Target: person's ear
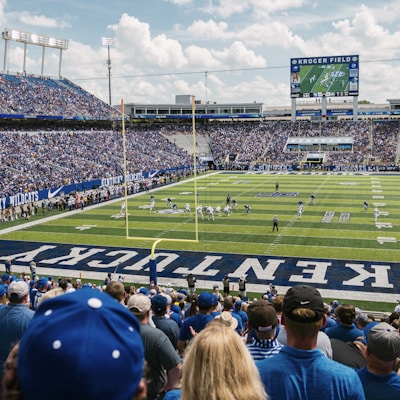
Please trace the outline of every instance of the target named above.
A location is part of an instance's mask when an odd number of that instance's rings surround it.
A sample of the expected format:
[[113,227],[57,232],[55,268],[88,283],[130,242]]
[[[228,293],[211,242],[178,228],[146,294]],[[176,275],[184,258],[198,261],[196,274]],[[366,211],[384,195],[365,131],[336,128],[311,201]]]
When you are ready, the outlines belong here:
[[143,377],[140,381],[136,392],[135,395],[132,400],[146,400],[147,398],[147,386]]

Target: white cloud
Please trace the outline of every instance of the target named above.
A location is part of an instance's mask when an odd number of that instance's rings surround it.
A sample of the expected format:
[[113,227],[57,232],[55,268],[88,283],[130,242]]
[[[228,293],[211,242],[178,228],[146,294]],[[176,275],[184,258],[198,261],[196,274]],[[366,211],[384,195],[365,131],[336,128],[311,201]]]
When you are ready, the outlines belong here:
[[217,4],[215,6],[211,0],[202,10],[204,12],[211,15],[217,15],[223,17],[229,17],[234,14],[241,14],[249,8],[249,1],[245,0],[219,0],[214,2]]
[[193,0],[164,0],[164,1],[172,3],[176,5],[181,6],[187,5],[191,3],[192,3]]
[[196,46],[188,46],[185,50],[185,54],[188,60],[188,69],[196,71],[200,69],[212,69],[221,68],[221,64],[219,60],[215,56],[212,50]]
[[4,11],[7,5],[7,0],[0,0],[0,23],[2,26],[7,24],[7,19]]
[[26,12],[18,13],[18,18],[21,23],[27,25],[39,27],[54,28],[62,29],[70,26],[70,24],[64,21],[47,17],[43,15],[39,15],[33,14]]
[[250,25],[236,33],[235,36],[239,38],[248,45],[256,47],[262,47],[269,46],[277,48],[286,48],[293,47],[295,48],[303,44],[303,39],[299,36],[295,34],[283,23],[276,21],[271,21],[262,24],[258,23]]
[[278,13],[290,9],[299,8],[305,5],[309,5],[311,8],[315,6],[314,1],[306,0],[230,0],[219,0],[217,1],[211,1],[205,6],[201,10],[205,13],[212,15],[217,15],[221,17],[226,18],[243,13],[250,10],[254,18],[265,18],[274,13]]
[[214,56],[220,60],[221,60],[221,64],[228,68],[247,68],[252,67],[257,68],[266,66],[266,62],[263,56],[257,54],[253,51],[246,48],[243,43],[239,41],[234,41],[230,47],[225,49],[222,51],[213,51]]
[[342,43],[343,48],[355,52],[361,52],[364,59],[390,58],[399,52],[398,45],[400,38],[400,32],[396,32],[392,34],[377,23],[374,12],[363,5],[360,11],[354,16],[353,20],[343,20],[332,24],[337,32],[331,35],[326,35],[327,43],[331,46],[337,46],[338,43]]
[[232,33],[227,32],[228,27],[227,23],[223,21],[219,22],[214,21],[212,18],[207,21],[199,20],[194,21],[187,29],[187,33],[191,35],[194,38],[201,38],[201,40],[214,39],[224,40],[232,37]]
[[141,22],[136,18],[124,13],[118,24],[110,27],[115,33],[119,49],[123,49],[123,53],[127,61],[133,62],[143,67],[162,68],[181,68],[188,63],[184,55],[181,44],[175,39],[170,39],[164,34],[152,37],[149,24]]

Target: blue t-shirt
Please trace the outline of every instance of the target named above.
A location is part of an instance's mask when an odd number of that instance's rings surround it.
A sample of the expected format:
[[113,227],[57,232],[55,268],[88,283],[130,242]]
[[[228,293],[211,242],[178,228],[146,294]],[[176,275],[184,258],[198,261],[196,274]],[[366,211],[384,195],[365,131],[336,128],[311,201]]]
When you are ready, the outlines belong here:
[[325,333],[331,338],[342,340],[346,342],[351,342],[356,340],[357,338],[364,337],[364,333],[362,329],[357,328],[354,324],[350,326],[342,325],[344,324],[337,323],[337,325],[333,327],[325,329]]
[[193,336],[190,331],[190,326],[198,333],[206,326],[208,322],[214,318],[209,314],[200,314],[200,313],[193,316],[186,318],[180,330],[179,336],[179,340],[184,341],[191,340]]
[[390,374],[384,375],[377,375],[369,372],[365,366],[364,368],[356,370],[356,371],[363,385],[365,394],[366,400],[372,400],[376,399],[383,400],[396,400],[400,399],[400,377],[393,370]]
[[256,362],[263,383],[270,400],[313,400],[317,399],[352,400],[360,400],[365,399],[362,384],[355,370],[334,361],[326,357],[319,349],[309,350],[302,350],[288,346],[283,346],[279,353],[272,358]]
[[19,304],[9,303],[8,305],[0,309],[0,366],[2,372],[3,370],[3,366],[13,345],[20,340],[35,313],[33,310],[29,309],[26,304]]
[[176,390],[172,390],[168,392],[167,392],[163,398],[163,400],[180,400],[181,396],[181,389],[174,389]]

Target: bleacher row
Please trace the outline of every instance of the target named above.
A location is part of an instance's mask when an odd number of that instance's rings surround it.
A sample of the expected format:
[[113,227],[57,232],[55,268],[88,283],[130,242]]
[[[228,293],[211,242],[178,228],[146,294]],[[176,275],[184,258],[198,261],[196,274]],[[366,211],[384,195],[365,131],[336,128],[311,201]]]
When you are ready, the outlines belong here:
[[[72,183],[123,175],[123,146],[121,132],[116,130],[59,130],[23,131],[3,129],[0,133],[0,156],[3,161],[0,167],[0,197],[10,195],[28,190],[40,190]],[[196,134],[204,137],[203,143],[207,143],[215,165],[224,165],[228,154],[233,153],[238,154],[237,162],[247,167],[253,163],[268,164],[284,164],[289,165],[297,162],[298,154],[284,151],[286,139],[294,134],[295,124],[286,122],[247,122],[245,123],[217,123],[197,128]],[[184,128],[171,125],[162,127],[139,126],[126,129],[128,173],[164,169],[193,164],[192,154],[177,145],[173,138],[179,129],[181,135]],[[371,155],[371,143],[368,122],[361,121],[354,123],[345,122],[329,124],[329,129],[325,134],[333,134],[339,131],[354,138],[353,152],[329,152],[329,163],[341,169],[345,168],[363,167]],[[398,135],[398,124],[376,124],[372,147],[374,158],[385,164],[395,164]],[[304,130],[309,135],[317,135],[320,127],[307,126],[302,122]],[[186,125],[187,135],[191,135],[191,127]]]
[[28,116],[56,116],[68,118],[110,119],[111,116],[115,117],[119,112],[99,99],[84,90],[67,79],[56,80],[52,79],[28,75],[22,75],[0,74],[0,114],[18,114]]

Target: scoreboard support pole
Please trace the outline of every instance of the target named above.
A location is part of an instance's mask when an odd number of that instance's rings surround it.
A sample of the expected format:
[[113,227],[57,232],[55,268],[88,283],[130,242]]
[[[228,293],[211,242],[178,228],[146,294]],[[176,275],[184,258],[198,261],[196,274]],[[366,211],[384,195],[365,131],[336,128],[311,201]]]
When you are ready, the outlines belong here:
[[322,122],[326,122],[327,118],[327,99],[324,93],[321,100],[321,120]]
[[356,121],[358,120],[358,96],[354,96],[353,99],[353,120]]
[[296,122],[296,98],[291,98],[291,122]]

